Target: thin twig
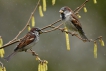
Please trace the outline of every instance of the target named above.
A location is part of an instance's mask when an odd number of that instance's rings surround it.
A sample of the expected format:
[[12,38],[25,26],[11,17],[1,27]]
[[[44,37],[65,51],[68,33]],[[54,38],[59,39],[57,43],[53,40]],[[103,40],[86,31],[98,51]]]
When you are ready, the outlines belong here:
[[[93,40],[93,39],[86,40],[81,38],[81,37],[77,35],[79,34],[74,34],[68,31],[63,30],[63,28],[56,27],[54,26],[50,26],[51,28],[55,28],[62,31],[62,32],[66,32],[68,34],[72,34],[70,35],[75,36],[84,42],[96,42],[94,41],[98,40],[102,38],[102,36],[100,36],[97,38]],[[49,31],[49,30],[48,29],[48,31]]]
[[[42,32],[45,33],[51,32],[55,30],[56,30],[61,26],[63,25],[63,23],[54,28],[50,30]],[[50,27],[52,27],[51,25]]]
[[[19,42],[22,38],[18,39],[17,39],[13,41],[8,41],[10,42],[5,44],[1,47],[0,48],[0,49],[4,48],[13,44]],[[47,26],[42,28],[41,30],[43,30],[52,26],[57,23],[61,21],[61,19],[60,19],[55,22]],[[57,28],[50,30],[52,31],[53,30],[57,30],[55,29]],[[46,32],[47,31],[43,32],[46,33]],[[60,24],[60,26],[61,26],[61,25]],[[49,32],[50,32],[50,31],[49,31]]]
[[5,48],[8,46],[9,46],[16,43],[20,41],[22,39],[18,39],[14,41],[13,41],[10,43],[8,43],[6,44],[1,47],[0,48],[0,49]]
[[1,66],[3,69],[4,66],[2,62],[0,61]]
[[[0,49],[3,48],[4,48],[17,42],[19,42],[20,39],[17,39],[20,34],[27,28],[28,25],[29,27],[29,23],[31,19],[37,8],[39,6],[40,0],[38,0],[37,4],[30,16],[30,17],[27,23],[24,28],[20,31],[14,39],[8,42],[8,43],[3,45]],[[55,22],[49,25],[42,28],[41,30],[43,30],[50,27],[55,24],[61,21],[61,19],[60,19]],[[78,8],[74,10],[74,12],[78,12],[84,5],[88,0],[86,0],[80,7],[76,7]]]
[[77,14],[85,5],[89,0],[86,0],[82,5],[78,7],[74,10],[74,14]]
[[[74,35],[72,33],[67,31],[63,30],[63,28],[58,28],[56,29],[63,31],[61,32],[65,32],[69,34]],[[82,40],[84,40],[76,34],[74,34],[75,36]],[[51,28],[57,28],[55,26],[51,26]]]
[[41,0],[38,0],[37,4],[30,16],[27,23],[21,31],[19,31],[19,32],[15,38],[8,43],[10,43],[16,40],[18,37],[27,27],[28,26],[31,24],[29,23],[36,10],[39,5],[40,1]]
[[35,56],[37,60],[41,63],[45,63],[45,60],[41,60],[39,56],[37,56],[39,55],[35,53],[35,50],[34,52],[31,48],[30,51],[31,51],[33,56]]
[[[11,45],[20,41],[20,39],[17,39],[20,34],[27,28],[28,25],[29,27],[29,23],[31,19],[37,8],[39,6],[40,0],[38,0],[37,4],[35,8],[31,14],[29,19],[27,23],[23,29],[19,32],[15,38],[8,43],[2,46],[0,49],[3,48],[7,47],[7,46]],[[60,19],[55,22],[49,25],[42,28],[41,30],[43,30],[50,27],[54,29],[52,29],[44,32],[45,33],[50,32],[56,30],[56,29],[63,30],[63,28],[58,28],[62,25],[61,24],[58,26],[56,27],[52,25],[54,25],[62,20]],[[74,11],[76,14],[78,12],[84,7],[85,3],[86,3],[90,0],[86,0],[81,6],[77,7]],[[83,39],[76,34],[74,34],[74,36],[75,36],[84,41]],[[65,32],[73,35],[72,33],[70,32],[68,32],[64,30],[63,32]],[[98,38],[99,39],[94,39],[96,40],[100,39]],[[92,41],[94,40],[89,40]]]
[[42,28],[41,30],[43,30],[50,27],[51,26],[61,21],[61,19],[58,20],[53,23]]
[[21,31],[19,31],[19,32],[14,39],[13,39],[7,43],[3,45],[0,49],[8,46],[17,42],[20,42],[17,40],[21,40],[16,38],[20,37],[19,36],[27,27],[28,26],[31,24],[29,23],[37,8],[39,6],[40,0],[38,0],[37,4],[30,16],[27,23]]
[[[15,41],[11,40],[13,41],[8,41],[10,42],[5,44],[1,47],[0,48],[0,49],[4,48],[13,44],[19,42],[22,38],[18,39],[13,40]],[[47,26],[42,28],[41,30],[43,30],[59,22],[60,21],[62,20],[60,19],[55,22]],[[56,29],[55,27],[54,31]]]

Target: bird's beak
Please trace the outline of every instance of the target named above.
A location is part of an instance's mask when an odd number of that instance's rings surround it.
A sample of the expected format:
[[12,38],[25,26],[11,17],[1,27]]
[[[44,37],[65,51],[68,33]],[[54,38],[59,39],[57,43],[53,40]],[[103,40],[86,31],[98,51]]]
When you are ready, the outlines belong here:
[[43,33],[42,29],[40,32],[39,30],[39,34],[42,34]]
[[63,11],[61,10],[58,12],[63,13]]

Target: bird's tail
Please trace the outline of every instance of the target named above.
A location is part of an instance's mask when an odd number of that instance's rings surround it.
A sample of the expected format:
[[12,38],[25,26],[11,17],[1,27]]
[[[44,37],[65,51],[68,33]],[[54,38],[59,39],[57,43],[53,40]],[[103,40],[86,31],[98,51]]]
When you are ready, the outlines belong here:
[[16,54],[18,52],[13,51],[15,52],[12,53],[8,56],[4,58],[7,62],[8,62],[10,58]]
[[89,39],[88,39],[82,29],[81,31],[80,29],[79,33],[82,39],[89,41]]

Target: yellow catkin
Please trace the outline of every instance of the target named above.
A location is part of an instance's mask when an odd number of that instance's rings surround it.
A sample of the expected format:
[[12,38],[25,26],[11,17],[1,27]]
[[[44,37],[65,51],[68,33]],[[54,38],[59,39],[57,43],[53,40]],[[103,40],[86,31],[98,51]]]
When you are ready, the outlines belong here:
[[30,25],[29,27],[28,25],[28,31],[32,30],[31,29]]
[[[5,53],[4,50],[5,49],[0,49],[0,57],[3,58]],[[0,47],[4,46],[3,45],[3,41],[0,35]]]
[[45,64],[44,62],[43,65],[43,71],[46,71]]
[[35,27],[35,19],[33,15],[32,18],[32,27]]
[[[66,40],[66,44],[67,50],[70,50],[70,47],[69,36],[66,32],[65,34]],[[65,30],[68,31],[66,27],[65,26]]]
[[38,67],[38,71],[41,71],[41,66],[40,68],[41,65],[39,63]]
[[39,5],[39,13],[41,17],[45,16],[43,14],[42,7],[43,6]]
[[4,46],[3,45],[3,41],[0,35],[0,47]]
[[87,12],[87,8],[85,6],[84,8],[84,12]]
[[4,56],[4,52],[3,54],[4,49],[0,49],[0,57],[3,58]]
[[57,0],[52,0],[52,5],[54,5],[56,1]]
[[101,46],[105,46],[104,42],[101,38],[99,41],[100,41]]
[[97,44],[98,43],[94,42],[94,58],[97,58]]
[[94,4],[97,4],[97,0],[93,0]]
[[6,69],[7,68],[3,67],[3,71],[6,71]]
[[43,11],[46,11],[46,0],[43,0]]
[[48,69],[48,65],[47,67],[48,61],[45,60],[43,64],[44,64],[44,67],[45,71],[49,70]]
[[0,71],[3,71],[1,65],[0,67]]
[[40,67],[41,71],[43,71],[43,64],[40,64]]
[[47,62],[45,65],[45,70],[47,71],[48,69]]
[[78,18],[82,18],[81,17],[78,13],[77,16]]
[[3,54],[5,54],[5,53],[4,49],[1,49]]
[[49,70],[47,68],[47,63],[45,63],[45,71]]

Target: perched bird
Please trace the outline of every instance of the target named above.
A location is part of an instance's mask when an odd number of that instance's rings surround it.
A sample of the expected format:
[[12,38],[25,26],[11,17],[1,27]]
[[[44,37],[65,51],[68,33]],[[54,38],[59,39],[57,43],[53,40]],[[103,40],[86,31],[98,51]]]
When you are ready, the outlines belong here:
[[61,8],[59,12],[60,12],[60,16],[63,22],[64,24],[65,22],[65,25],[68,29],[69,30],[74,34],[76,34],[74,33],[78,31],[80,35],[83,40],[88,40],[88,38],[86,37],[81,25],[81,24],[78,19],[74,13],[69,7],[65,6]]
[[14,52],[10,54],[10,55],[3,59],[6,59],[8,61],[10,58],[12,56],[18,52],[27,51],[29,48],[30,50],[32,46],[35,46],[33,45],[39,41],[39,36],[42,32],[43,33],[41,29],[39,28],[32,28],[21,40],[14,50]]

